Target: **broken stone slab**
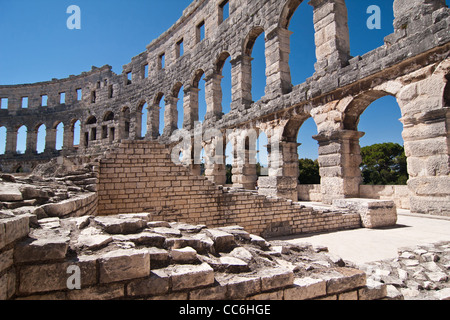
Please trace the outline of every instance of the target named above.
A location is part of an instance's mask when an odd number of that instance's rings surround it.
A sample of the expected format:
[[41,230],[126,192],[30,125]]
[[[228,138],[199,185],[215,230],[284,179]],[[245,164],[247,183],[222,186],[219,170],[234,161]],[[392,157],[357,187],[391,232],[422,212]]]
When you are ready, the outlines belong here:
[[144,228],[146,227],[147,223],[141,219],[137,219],[133,218],[124,219],[109,217],[96,217],[94,220],[97,224],[103,228],[107,233],[112,234],[131,234],[140,232]]
[[0,201],[8,201],[6,202],[15,201],[20,201],[24,200],[22,194],[19,189],[19,188],[16,184],[10,183],[0,183]]
[[157,268],[166,267],[169,263],[169,254],[167,250],[153,247],[147,249],[150,255],[151,264],[152,268]]
[[200,239],[193,238],[187,237],[182,237],[180,238],[169,238],[165,239],[165,242],[164,247],[170,249],[178,249],[186,247],[191,247],[197,251],[205,252],[204,251],[203,245]]
[[242,299],[257,294],[261,292],[261,281],[260,277],[245,277],[241,276],[219,275],[216,280],[222,286],[226,286],[229,299],[235,300]]
[[167,238],[176,237],[181,237],[182,235],[181,231],[177,229],[164,227],[157,227],[152,229],[153,232],[160,234],[165,237]]
[[77,245],[78,247],[90,250],[97,250],[104,247],[114,240],[111,236],[110,236],[98,234],[94,235],[80,235],[77,240]]
[[376,300],[384,298],[387,296],[387,289],[385,284],[380,282],[375,281],[370,279],[367,279],[366,286],[363,288],[358,290],[358,294],[359,300]]
[[114,240],[121,241],[130,241],[138,245],[143,245],[152,247],[163,248],[165,243],[166,239],[165,237],[159,234],[145,231],[140,233],[127,235],[117,235],[113,237]]
[[363,199],[355,198],[353,199],[339,199],[333,200],[333,206],[340,208],[346,208],[352,211],[360,214],[363,227],[366,228],[375,228],[395,226],[397,222],[397,210],[394,201],[384,200]]
[[128,214],[120,214],[117,216],[121,219],[125,219],[132,218],[144,220],[145,222],[149,222],[151,218],[151,214],[149,213],[132,213]]
[[294,275],[293,271],[288,269],[282,268],[276,268],[274,269],[264,270],[261,275],[261,292],[292,286],[294,283]]
[[14,259],[16,263],[22,263],[49,261],[60,260],[65,259],[69,245],[70,238],[45,238],[43,239],[29,239],[20,243],[16,244],[14,252]]
[[263,238],[259,236],[252,234],[250,236],[250,243],[258,246],[264,250],[267,250],[271,246],[269,242],[268,242]]
[[152,270],[149,277],[145,279],[139,279],[131,281],[127,286],[127,291],[128,295],[133,296],[162,295],[169,293],[170,282],[170,278],[168,274],[163,270]]
[[366,284],[366,273],[360,270],[351,268],[333,268],[330,273],[319,275],[321,279],[326,280],[327,290],[327,295],[330,295],[360,288],[364,287]]
[[150,221],[152,222],[148,222],[147,225],[150,228],[159,228],[157,227],[171,228],[171,226],[169,222],[163,221]]
[[248,250],[243,247],[238,247],[234,249],[229,253],[229,256],[242,260],[248,263],[253,260],[253,255]]
[[109,252],[99,257],[99,269],[100,283],[109,283],[146,277],[150,275],[150,256],[148,250],[144,249],[139,250],[131,249],[121,249]]
[[450,299],[450,288],[444,288],[446,289],[442,289],[436,292],[435,295],[439,300],[445,301],[449,301]]
[[226,272],[231,273],[240,273],[247,272],[250,270],[248,265],[249,264],[244,261],[234,257],[227,256],[219,258],[220,265],[219,269]]
[[237,246],[233,235],[229,233],[216,229],[206,229],[205,231],[208,236],[214,241],[214,246],[215,250],[217,253],[222,252],[229,252],[235,248]]
[[22,185],[18,188],[22,194],[24,200],[35,199],[40,199],[43,201],[49,200],[50,196],[47,191],[41,189],[41,188],[31,185]]
[[206,228],[206,226],[204,225],[193,225],[185,223],[170,223],[170,226],[173,228],[180,230],[181,232],[192,233],[197,233]]
[[45,218],[38,221],[41,228],[48,229],[56,229],[61,227],[60,219],[56,217],[52,217],[54,218]]
[[29,233],[30,229],[29,217],[26,215],[22,215],[24,216],[6,217],[0,218],[0,249],[13,242],[26,237]]

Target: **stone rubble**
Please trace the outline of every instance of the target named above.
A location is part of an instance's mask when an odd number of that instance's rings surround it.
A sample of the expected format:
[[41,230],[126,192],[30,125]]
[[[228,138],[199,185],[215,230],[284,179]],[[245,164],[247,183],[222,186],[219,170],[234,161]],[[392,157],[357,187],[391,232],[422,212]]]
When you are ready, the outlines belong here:
[[450,300],[450,242],[439,242],[441,243],[418,245],[414,247],[402,248],[398,249],[398,257],[392,260],[388,260],[369,263],[358,265],[358,268],[366,272],[369,280],[380,282],[387,285],[388,298],[396,300],[404,298],[406,300]]

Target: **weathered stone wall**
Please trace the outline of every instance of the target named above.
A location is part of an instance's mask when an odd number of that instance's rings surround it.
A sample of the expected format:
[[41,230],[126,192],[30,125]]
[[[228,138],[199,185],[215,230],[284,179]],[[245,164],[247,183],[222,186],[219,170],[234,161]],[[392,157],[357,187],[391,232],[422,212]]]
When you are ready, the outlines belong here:
[[157,143],[144,141],[121,142],[120,147],[100,162],[99,171],[98,200],[98,215],[104,215],[122,213],[154,212],[156,219],[168,221],[179,221],[216,227],[227,225],[240,225],[249,232],[265,236],[274,236],[335,230],[361,227],[359,214],[345,213],[345,210],[324,212],[307,208],[288,200],[263,196],[247,191],[229,191],[215,185],[204,177],[192,174],[189,168],[175,165],[171,158],[171,149]]

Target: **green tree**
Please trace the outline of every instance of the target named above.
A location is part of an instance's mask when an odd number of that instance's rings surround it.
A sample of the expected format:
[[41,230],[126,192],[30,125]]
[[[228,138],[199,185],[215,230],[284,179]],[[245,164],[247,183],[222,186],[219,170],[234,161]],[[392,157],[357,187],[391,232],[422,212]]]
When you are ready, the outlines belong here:
[[299,159],[299,184],[320,184],[321,179],[319,171],[319,164],[317,160],[314,161],[310,159]]
[[369,185],[405,185],[408,179],[407,166],[407,162],[405,154],[404,147],[396,143],[384,143],[380,144],[376,144],[362,148],[361,151],[362,161],[361,168],[363,179],[363,183]]

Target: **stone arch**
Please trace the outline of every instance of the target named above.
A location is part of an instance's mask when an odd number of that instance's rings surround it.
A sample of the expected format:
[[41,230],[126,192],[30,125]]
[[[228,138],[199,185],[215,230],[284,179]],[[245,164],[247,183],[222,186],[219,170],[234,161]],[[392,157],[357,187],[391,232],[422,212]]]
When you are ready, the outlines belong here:
[[81,132],[82,130],[81,125],[81,121],[78,119],[72,119],[70,122],[70,131],[71,136],[70,138],[72,146],[79,146],[81,142]]
[[114,121],[115,115],[113,111],[106,111],[103,117],[103,122],[112,121]]
[[[260,78],[261,75],[255,76],[255,68],[252,67],[255,55],[259,59],[265,60],[262,63],[261,60],[257,65],[264,65],[263,76],[265,80],[266,73],[265,62],[266,57],[265,54],[265,44],[261,55],[261,51],[256,55],[253,54],[253,50],[256,42],[261,36],[264,42],[264,27],[256,26],[251,29],[244,40],[243,45],[243,54],[241,64],[241,83],[239,84],[242,91],[242,97],[244,101],[252,102],[255,100],[259,100],[260,97],[264,95],[266,85],[266,81],[262,82]],[[257,99],[254,98],[256,88],[259,93]]]
[[[150,125],[153,139],[156,139],[163,134],[164,125],[165,117],[165,98],[164,100],[165,95],[162,91],[155,94],[153,101],[153,107],[151,108],[150,121]],[[163,103],[161,107],[161,102]]]
[[86,125],[90,125],[97,124],[97,118],[94,116],[92,115],[88,117],[85,123]]
[[303,1],[304,0],[289,0],[287,2],[283,8],[279,21],[279,25],[281,28],[288,29],[291,21],[291,19],[297,9]]
[[[192,129],[196,121],[203,121],[205,117],[207,111],[206,109],[205,90],[201,91],[201,80],[205,78],[205,73],[203,69],[199,69],[194,72],[191,83],[191,87],[186,89],[185,96],[188,100],[186,105],[185,116],[189,118],[184,121],[188,123],[184,126],[188,129]],[[206,88],[205,82],[202,87]]]
[[62,121],[58,121],[53,124],[52,131],[55,137],[55,143],[52,147],[56,150],[62,150],[62,149],[64,146],[64,124]]
[[146,135],[148,131],[148,105],[146,100],[142,98],[137,105],[137,108],[135,112],[135,117],[136,121],[135,124],[136,138],[145,138]]
[[377,90],[372,90],[363,93],[354,98],[348,105],[345,109],[343,113],[343,130],[357,130],[360,118],[363,113],[372,103],[381,98],[392,94],[385,91]]
[[27,135],[28,129],[26,125],[20,125],[16,126],[16,147],[15,152],[18,153],[25,153],[27,150]]
[[33,135],[33,139],[34,137],[35,141],[29,143],[33,143],[33,147],[32,151],[37,153],[39,154],[44,152],[47,147],[46,145],[47,135],[47,126],[43,123],[38,123],[38,124],[34,126]]

